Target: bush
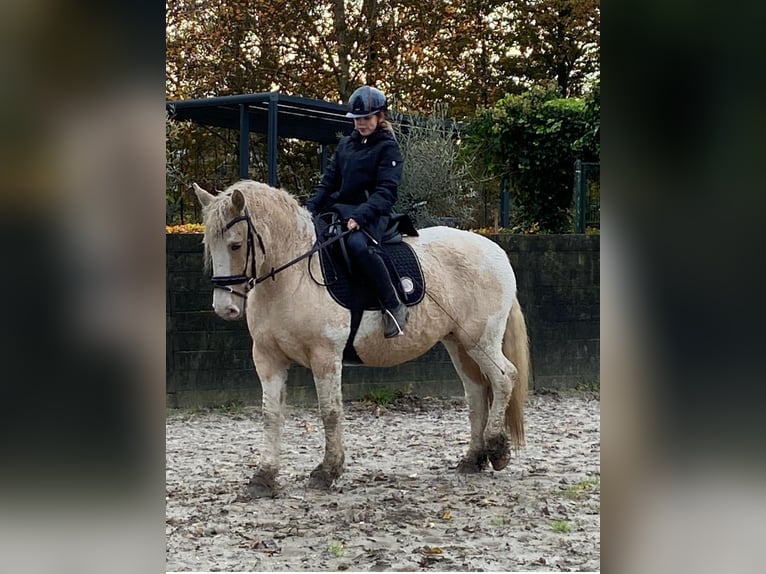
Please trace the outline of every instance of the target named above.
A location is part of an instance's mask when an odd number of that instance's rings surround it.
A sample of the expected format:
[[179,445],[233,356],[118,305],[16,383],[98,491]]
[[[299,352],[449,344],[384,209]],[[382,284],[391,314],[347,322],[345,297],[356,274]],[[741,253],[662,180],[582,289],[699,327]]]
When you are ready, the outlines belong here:
[[534,230],[544,233],[557,233],[571,231],[574,163],[576,159],[591,161],[598,159],[598,126],[600,109],[597,90],[589,99],[561,99],[556,89],[534,89],[521,95],[507,95],[492,108],[481,114],[467,126],[467,148],[472,151],[489,172],[498,178],[509,177],[512,197],[511,226],[519,232]]
[[461,227],[467,226],[471,217],[471,204],[476,194],[468,183],[467,167],[461,159],[457,126],[446,119],[446,108],[436,108],[431,117],[417,118],[406,124],[393,123],[404,160],[404,166],[395,209],[400,212],[409,213],[420,227],[449,223]]

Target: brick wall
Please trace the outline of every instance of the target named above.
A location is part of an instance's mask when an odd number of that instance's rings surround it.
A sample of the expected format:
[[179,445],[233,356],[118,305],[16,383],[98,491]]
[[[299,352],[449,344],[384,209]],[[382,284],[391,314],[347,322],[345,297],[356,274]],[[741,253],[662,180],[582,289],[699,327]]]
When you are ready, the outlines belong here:
[[[506,251],[517,275],[520,299],[525,313],[531,343],[534,383],[535,388],[571,388],[580,383],[593,383],[599,381],[599,237],[578,235],[527,236],[502,235],[493,237]],[[208,275],[202,269],[201,235],[166,235],[167,263],[167,406],[174,407],[221,404],[233,401],[252,403],[260,401],[260,388],[250,353],[251,344],[245,321],[226,322],[211,311],[212,291]],[[439,344],[418,360],[388,369],[345,367],[343,380],[344,398],[360,398],[371,391],[383,387],[424,395],[462,396],[462,386],[444,348]],[[288,400],[294,404],[315,402],[315,393],[309,370],[294,365],[288,380]]]

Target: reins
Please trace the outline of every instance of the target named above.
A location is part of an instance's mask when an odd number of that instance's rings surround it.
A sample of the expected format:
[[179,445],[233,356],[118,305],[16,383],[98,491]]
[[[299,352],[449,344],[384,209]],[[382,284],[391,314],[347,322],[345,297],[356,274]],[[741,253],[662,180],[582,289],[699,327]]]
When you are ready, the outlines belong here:
[[352,232],[353,230],[347,230],[325,241],[314,245],[311,250],[276,268],[272,268],[269,272],[253,280],[254,284],[257,284],[269,278],[274,278],[274,275],[287,268],[310,256]]
[[[283,264],[276,268],[272,267],[270,271],[255,278],[255,253],[253,235],[257,238],[261,251],[265,256],[265,248],[261,237],[251,220],[248,210],[246,208],[244,214],[233,219],[226,225],[225,230],[229,229],[235,224],[241,221],[246,221],[248,226],[247,241],[247,252],[244,270],[242,274],[229,276],[214,276],[211,280],[215,288],[221,289],[245,299],[249,291],[256,285],[270,278],[275,281],[275,275],[319,251],[349,234],[354,230],[347,230],[321,243],[315,243],[309,251]],[[242,284],[246,285],[244,292],[233,289],[231,285]],[[249,260],[251,273],[247,275],[248,262]]]

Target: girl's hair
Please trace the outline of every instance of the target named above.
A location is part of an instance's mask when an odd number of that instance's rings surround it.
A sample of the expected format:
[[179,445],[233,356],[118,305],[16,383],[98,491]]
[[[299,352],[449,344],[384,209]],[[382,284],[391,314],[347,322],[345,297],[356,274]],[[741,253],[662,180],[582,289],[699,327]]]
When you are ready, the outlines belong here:
[[387,130],[393,133],[394,131],[393,126],[387,118],[385,112],[380,111],[382,112],[378,112],[383,118],[379,121],[378,128],[379,129]]

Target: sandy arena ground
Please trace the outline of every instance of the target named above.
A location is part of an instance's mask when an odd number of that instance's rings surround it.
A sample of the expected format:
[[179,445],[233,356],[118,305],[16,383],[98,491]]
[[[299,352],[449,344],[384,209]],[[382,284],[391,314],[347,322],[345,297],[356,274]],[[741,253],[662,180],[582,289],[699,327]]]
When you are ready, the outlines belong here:
[[527,447],[514,456],[507,469],[472,475],[456,475],[455,468],[469,441],[468,413],[462,401],[404,398],[383,409],[367,403],[347,403],[345,426],[346,463],[344,475],[329,492],[306,489],[308,474],[321,461],[324,442],[318,409],[288,408],[283,439],[283,458],[276,498],[248,500],[244,490],[253,471],[264,437],[259,409],[251,408],[204,412],[172,411],[168,413],[166,447],[166,558],[168,571],[549,571],[600,571],[600,405],[597,395],[548,393],[529,397],[527,412]]

